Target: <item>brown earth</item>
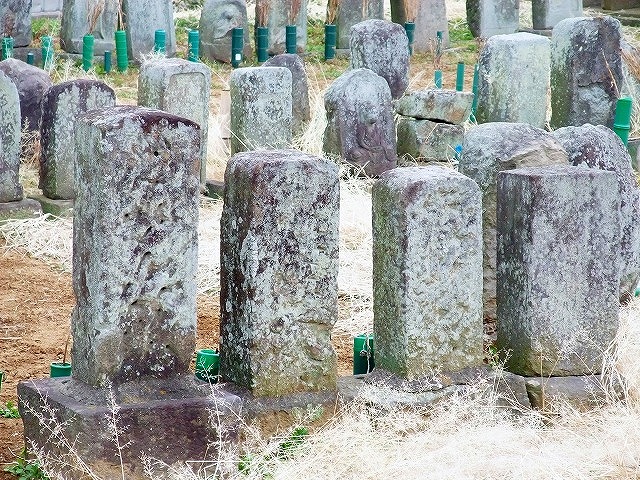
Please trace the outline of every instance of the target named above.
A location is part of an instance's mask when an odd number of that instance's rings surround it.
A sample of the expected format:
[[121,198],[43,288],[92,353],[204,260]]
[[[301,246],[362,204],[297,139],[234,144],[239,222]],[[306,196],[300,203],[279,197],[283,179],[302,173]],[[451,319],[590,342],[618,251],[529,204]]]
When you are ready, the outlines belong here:
[[[0,343],[0,369],[6,373],[0,394],[0,405],[17,401],[16,388],[19,381],[49,376],[49,362],[62,360],[65,345],[70,332],[70,317],[75,301],[71,285],[71,274],[58,272],[40,261],[13,251],[0,252]],[[218,342],[219,320],[218,316],[219,304],[217,296],[202,296],[198,297],[198,329],[197,348],[217,346]],[[16,478],[2,470],[7,463],[12,462],[23,447],[22,420],[0,418],[0,480],[12,480]],[[347,375],[351,371],[350,344],[344,340],[336,345],[339,356],[339,372]]]

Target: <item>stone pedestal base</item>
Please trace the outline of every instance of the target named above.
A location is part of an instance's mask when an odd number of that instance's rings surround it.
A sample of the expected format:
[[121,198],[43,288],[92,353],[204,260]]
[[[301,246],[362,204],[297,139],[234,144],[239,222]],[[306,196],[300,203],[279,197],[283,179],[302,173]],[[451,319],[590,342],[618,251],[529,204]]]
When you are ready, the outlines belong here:
[[73,200],[57,200],[51,199],[42,195],[31,195],[29,198],[38,202],[41,207],[42,213],[47,213],[59,217],[73,217]]
[[15,219],[34,218],[39,216],[42,214],[42,210],[38,202],[30,199],[23,199],[23,200],[12,202],[0,203],[0,221],[10,219]]
[[[66,478],[84,478],[87,472],[79,466],[78,457],[95,474],[102,478],[121,478],[120,457],[113,434],[113,403],[118,406],[114,424],[120,429],[117,441],[122,447],[121,455],[126,477],[130,479],[148,478],[143,472],[142,456],[155,459],[172,466],[184,466],[186,461],[200,461],[216,457],[216,444],[221,434],[224,441],[236,441],[239,428],[237,416],[241,409],[240,398],[221,389],[213,388],[189,374],[168,380],[144,380],[114,387],[111,392],[107,389],[95,388],[69,378],[56,378],[22,382],[17,386],[27,445],[35,445],[51,458],[78,467],[74,471],[68,466],[60,466]],[[112,392],[115,402],[109,399]]]
[[615,385],[611,392],[606,392],[602,385],[602,377],[598,375],[588,375],[584,376],[550,377],[526,377],[526,388],[532,407],[550,413],[558,412],[569,407],[577,410],[584,411],[599,407],[606,403],[609,394],[622,399],[622,390],[619,385]]

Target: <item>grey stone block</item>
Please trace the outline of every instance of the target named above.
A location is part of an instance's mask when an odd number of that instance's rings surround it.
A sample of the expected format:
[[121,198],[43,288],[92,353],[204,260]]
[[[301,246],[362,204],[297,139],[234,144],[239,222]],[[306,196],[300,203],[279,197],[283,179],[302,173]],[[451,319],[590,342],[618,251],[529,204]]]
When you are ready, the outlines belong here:
[[461,124],[468,120],[471,113],[473,101],[473,93],[442,89],[426,89],[409,92],[400,98],[396,103],[395,108],[397,114],[418,119],[422,119],[457,124]]
[[566,18],[581,17],[583,14],[583,0],[532,0],[532,12],[533,28],[540,30],[551,29],[558,23]]
[[397,163],[396,143],[391,94],[388,84],[384,79],[367,68],[347,71],[332,83],[325,93],[325,106],[327,121],[323,139],[323,151],[327,154],[338,157],[362,169],[368,176],[377,176],[385,171],[396,167]]
[[142,56],[152,52],[155,41],[154,32],[159,29],[166,30],[166,53],[168,57],[176,54],[176,42],[174,22],[173,5],[171,0],[122,0],[122,7],[126,15],[126,24],[128,55],[130,60],[141,62]]
[[40,204],[41,213],[63,218],[69,218],[73,217],[73,200],[57,200],[51,199],[42,195],[30,195],[28,198],[34,200]]
[[20,201],[23,197],[23,191],[19,181],[20,149],[20,137],[21,133],[20,122],[20,106],[18,92],[15,84],[0,70],[0,197],[0,203]]
[[292,139],[292,76],[289,69],[282,67],[254,67],[250,68],[240,68],[233,71],[229,79],[231,100],[231,154],[263,148],[286,148],[290,146]]
[[483,292],[484,316],[488,319],[495,319],[496,276],[496,179],[499,171],[516,168],[568,163],[568,157],[561,145],[551,134],[527,124],[497,123],[487,123],[472,128],[465,133],[462,155],[459,165],[459,171],[476,181],[482,192],[483,220]]
[[474,37],[478,37],[487,38],[495,35],[510,34],[517,32],[519,28],[519,8],[520,0],[466,0],[467,23]]
[[404,28],[397,24],[383,20],[366,20],[353,26],[351,30],[350,44],[351,56],[350,64],[352,69],[367,68],[384,78],[389,85],[393,99],[400,98],[408,87],[409,60],[408,39]]
[[[413,47],[413,52],[422,53],[430,52],[433,48],[435,44],[438,31],[442,32],[442,46],[446,49],[449,45],[449,32],[445,0],[423,0],[416,2],[409,0],[390,0],[392,22],[402,25],[407,21],[413,21],[415,24],[415,29]],[[407,7],[415,3],[416,11],[407,11]]]
[[249,58],[252,54],[247,17],[247,6],[245,0],[206,0],[203,5],[199,23],[200,39],[200,57],[209,60],[231,63],[232,32],[233,28],[240,27],[244,29],[244,41],[243,56]]
[[125,106],[88,112],[76,126],[76,147],[78,151],[75,182],[73,285],[77,303],[72,318],[73,350],[73,378],[91,385],[117,384],[144,377],[167,378],[187,371],[195,348],[197,244],[199,173],[199,128],[194,122],[159,111],[138,107]]
[[618,326],[618,296],[620,273],[618,258],[620,229],[618,184],[615,173],[566,165],[519,169],[498,174],[497,234],[497,346],[508,356],[506,365],[509,370],[520,375],[567,376],[600,373],[603,353],[614,339]]
[[563,20],[554,27],[551,46],[551,92],[552,108],[551,127],[555,129],[565,126],[579,126],[587,123],[612,127],[618,95],[618,89],[623,83],[620,22],[608,16],[601,17],[578,17]]
[[175,58],[173,59],[161,58],[144,62],[140,70],[138,81],[138,105],[161,110],[197,123],[200,127],[200,181],[203,186],[206,180],[209,104],[209,99],[211,87],[211,69],[204,64]]
[[456,156],[456,147],[462,147],[464,139],[464,126],[435,122],[428,120],[419,120],[407,117],[399,117],[397,128],[397,147],[399,156],[407,155],[417,160],[426,161],[449,161]]
[[[60,34],[60,45],[63,50],[70,53],[83,53],[83,36],[90,33],[94,36],[94,55],[103,55],[106,50],[115,52],[114,32],[118,29],[118,2],[111,0],[64,0],[63,5]],[[91,30],[90,20],[96,17],[95,26]]]
[[256,396],[279,396],[299,392],[334,391],[336,387],[336,356],[330,341],[331,330],[337,318],[339,183],[337,165],[322,159],[292,150],[247,152],[235,155],[228,164],[225,176],[224,207],[221,220],[221,347],[220,370],[222,377],[250,390]]
[[578,411],[589,411],[604,406],[610,399],[612,395],[617,398],[622,398],[621,392],[609,392],[603,384],[603,378],[599,375],[586,375],[585,376],[526,378],[526,387],[529,398],[533,407],[548,413],[560,413],[568,407]]
[[261,4],[267,9],[267,20],[266,25],[269,29],[269,47],[268,51],[270,55],[277,55],[285,52],[286,40],[286,25],[296,25],[296,41],[297,53],[301,53],[305,51],[307,43],[307,10],[308,0],[300,0],[300,7],[298,12],[292,11],[291,7],[293,4],[292,0],[256,0],[256,12]]
[[374,19],[384,19],[384,1],[380,0],[342,0],[338,2],[336,19],[337,45],[337,49],[349,49],[350,45],[350,33],[351,27],[365,20]]
[[30,45],[32,41],[31,14],[32,0],[3,0],[0,4],[0,36],[10,36],[14,38],[14,47],[21,47]]
[[79,117],[91,110],[115,106],[116,100],[115,92],[103,82],[83,79],[67,81],[57,84],[48,90],[43,100],[43,113],[40,132],[41,151],[40,160],[40,179],[39,186],[47,198],[59,200],[72,200],[74,196],[74,171],[77,154],[74,138],[75,126]]
[[517,33],[509,35],[499,35],[489,38],[479,57],[479,73],[478,96],[476,118],[478,123],[498,122],[527,123],[539,128],[545,127],[549,102],[550,74],[550,41],[545,37],[529,33]]
[[37,201],[29,199],[23,199],[21,200],[6,202],[0,202],[0,220],[34,218],[39,216],[44,212]]
[[376,368],[384,369],[409,380],[421,378],[437,370],[453,372],[482,364],[482,256],[481,193],[474,181],[445,166],[399,168],[386,173],[374,184],[372,192],[373,214],[373,272],[375,355]]

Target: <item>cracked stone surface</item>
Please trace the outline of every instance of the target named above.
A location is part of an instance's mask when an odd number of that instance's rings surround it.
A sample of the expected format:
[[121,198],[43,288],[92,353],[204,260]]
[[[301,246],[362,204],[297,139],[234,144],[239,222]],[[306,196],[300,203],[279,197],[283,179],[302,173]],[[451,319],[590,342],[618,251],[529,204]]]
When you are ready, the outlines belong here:
[[0,203],[19,201],[23,198],[23,191],[19,181],[20,149],[21,123],[20,118],[20,107],[18,91],[14,83],[0,70]]

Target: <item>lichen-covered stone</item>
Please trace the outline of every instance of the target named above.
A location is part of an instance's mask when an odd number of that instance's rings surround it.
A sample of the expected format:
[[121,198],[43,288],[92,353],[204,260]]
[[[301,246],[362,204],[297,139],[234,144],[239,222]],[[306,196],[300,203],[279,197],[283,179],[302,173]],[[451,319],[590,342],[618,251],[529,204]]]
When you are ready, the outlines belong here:
[[539,30],[552,29],[558,23],[566,18],[579,17],[583,15],[583,0],[532,0],[532,14],[533,28]]
[[567,376],[600,373],[603,354],[613,340],[618,327],[618,295],[620,275],[618,258],[620,230],[618,182],[615,173],[566,165],[512,170],[498,174],[497,235],[497,345],[507,356],[507,368],[515,373],[527,376]]
[[552,133],[556,137],[568,154],[569,164],[615,172],[618,180],[621,222],[620,250],[619,254],[621,281],[621,295],[632,295],[640,279],[640,192],[635,174],[632,168],[630,155],[619,137],[611,130],[603,126],[595,126],[588,124],[580,127],[563,127]]
[[431,166],[399,168],[384,174],[372,189],[373,215],[373,270],[375,354],[376,366],[411,380],[427,376],[438,370],[457,371],[482,364],[482,258],[481,193],[474,181],[446,167]]
[[459,171],[476,181],[482,192],[483,218],[483,265],[484,279],[483,286],[484,316],[488,319],[495,319],[496,276],[496,180],[498,171],[516,168],[568,163],[568,157],[560,144],[551,134],[527,124],[499,123],[489,123],[476,126],[465,133],[462,156],[459,165]]
[[337,166],[323,159],[292,150],[264,151],[237,153],[228,163],[225,175],[224,207],[221,222],[221,373],[223,378],[249,389],[257,396],[278,396],[297,392],[331,390],[336,389],[336,356],[330,341],[331,330],[337,318],[338,233],[339,209],[339,183]]
[[115,92],[103,82],[97,81],[80,79],[59,83],[49,89],[43,100],[43,114],[41,128],[40,182],[39,186],[46,197],[53,199],[74,199],[74,168],[76,161],[77,153],[74,136],[76,123],[79,117],[89,111],[114,106],[116,102]]
[[266,8],[266,25],[269,29],[269,43],[268,51],[270,55],[277,55],[285,52],[286,40],[286,25],[296,25],[296,41],[297,53],[302,53],[306,49],[307,41],[307,8],[308,0],[300,0],[299,8],[297,12],[293,10],[294,0],[256,0],[256,11],[261,7]]
[[498,122],[527,123],[540,128],[546,124],[549,101],[550,75],[550,40],[543,36],[529,33],[517,33],[509,35],[499,35],[489,38],[479,57],[479,73],[478,96],[476,118],[478,123]]
[[23,191],[19,181],[20,149],[20,107],[18,91],[14,83],[0,71],[0,203],[18,201],[23,198]]
[[14,40],[14,47],[22,47],[30,45],[32,41],[31,10],[32,4],[32,0],[3,0],[0,4],[0,37],[11,36]]
[[519,8],[520,0],[466,0],[466,5],[467,21],[470,30],[474,37],[478,37],[487,38],[495,35],[510,34],[517,32],[519,28]]
[[363,169],[368,176],[376,176],[385,171],[396,167],[397,163],[396,143],[391,94],[388,85],[384,79],[368,69],[349,70],[333,82],[325,93],[325,107],[327,118],[327,124],[323,139],[323,151],[330,155],[339,157],[352,164]]
[[[115,52],[115,46],[114,33],[117,29],[119,2],[115,0],[64,0],[62,13],[60,35],[60,45],[64,51],[72,53],[83,53],[83,36],[90,33],[94,36],[94,55],[103,55],[106,50]],[[95,26],[91,30],[89,21],[96,17]]]
[[398,156],[407,155],[415,159],[427,161],[448,161],[456,156],[456,147],[462,146],[464,138],[464,127],[460,125],[454,125],[447,123],[440,123],[427,120],[420,120],[408,117],[399,117],[397,128],[397,142]]
[[341,0],[337,3],[336,22],[337,42],[336,46],[340,49],[349,49],[350,41],[350,33],[351,27],[360,22],[370,19],[384,19],[384,1],[380,0]]
[[408,39],[404,28],[397,24],[383,20],[374,19],[361,22],[351,27],[350,48],[351,55],[350,64],[352,69],[368,68],[385,79],[389,85],[393,99],[400,98],[408,87],[409,81],[409,58]]
[[291,71],[292,77],[292,135],[297,136],[303,133],[311,117],[309,99],[309,92],[307,76],[304,68],[304,64],[301,57],[295,54],[280,54],[269,59],[262,65],[265,67],[283,67],[287,68]]
[[229,80],[231,100],[231,154],[263,148],[269,148],[276,149],[290,146],[292,139],[292,75],[290,69],[283,67],[252,67],[233,70]]
[[244,44],[243,55],[247,58],[252,55],[247,18],[247,6],[245,0],[206,0],[203,5],[199,23],[200,39],[200,55],[202,59],[214,60],[231,64],[232,29],[239,27],[244,29]]
[[174,22],[173,5],[172,0],[122,0],[122,7],[126,16],[127,44],[129,59],[140,62],[143,55],[151,53],[155,42],[154,32],[159,29],[166,30],[166,53],[168,57],[176,54],[176,42]]
[[461,124],[468,120],[471,112],[473,101],[473,93],[443,89],[426,89],[409,92],[398,100],[395,107],[397,113],[404,116],[435,121],[446,122],[454,124]]
[[211,85],[211,70],[203,63],[174,58],[170,59],[160,58],[144,62],[140,70],[138,81],[138,105],[161,110],[182,117],[197,123],[200,127],[200,162],[201,167],[200,180],[203,186],[206,181],[206,170],[208,131],[209,101]]
[[76,125],[76,146],[78,153],[75,175],[73,286],[77,303],[72,318],[74,379],[91,385],[116,384],[144,377],[167,378],[187,371],[195,348],[197,244],[199,173],[199,128],[195,123],[157,110],[126,106],[88,112]]
[[[414,0],[390,0],[392,22],[402,25],[407,21],[413,21],[415,24],[414,41],[412,47],[414,52],[421,53],[429,52],[434,48],[438,31],[442,32],[442,47],[446,49],[449,45],[449,33],[446,8],[446,0],[421,0],[417,2]],[[407,6],[414,3],[416,8],[415,12],[409,11],[410,18],[407,15]]]
[[11,58],[0,62],[0,71],[9,77],[17,87],[20,100],[20,110],[22,121],[22,127],[28,127],[28,131],[39,131],[42,109],[42,100],[46,92],[53,84],[51,79],[48,73],[41,69],[16,59]]
[[609,16],[600,17],[579,17],[562,20],[554,27],[551,43],[551,90],[552,110],[551,125],[554,129],[564,126],[578,126],[588,123],[612,127],[618,95],[618,89],[623,83],[621,52],[621,26],[619,21]]

